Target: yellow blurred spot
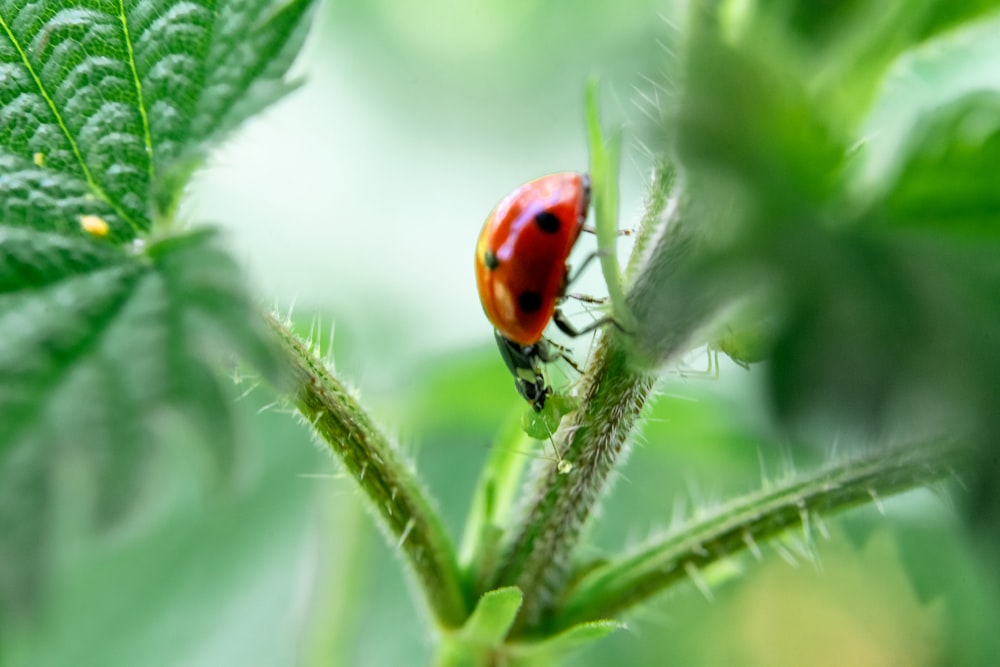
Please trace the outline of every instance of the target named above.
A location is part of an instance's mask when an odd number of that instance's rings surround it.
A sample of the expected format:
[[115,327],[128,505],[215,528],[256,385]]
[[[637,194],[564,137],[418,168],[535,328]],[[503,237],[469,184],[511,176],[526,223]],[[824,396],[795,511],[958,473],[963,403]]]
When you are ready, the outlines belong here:
[[94,236],[101,237],[107,236],[110,230],[109,224],[102,218],[96,215],[84,215],[79,217],[79,222],[83,230]]
[[41,167],[45,166],[45,157],[44,153],[36,152],[33,156],[33,161],[36,166]]
[[940,664],[947,653],[947,611],[943,601],[923,602],[909,578],[892,535],[886,530],[871,536],[863,551],[856,550],[835,530],[833,540],[815,545],[814,557],[821,558],[822,568],[801,562],[796,568],[776,557],[747,578],[729,600],[726,611],[714,614],[711,627],[704,627],[705,636],[726,636],[726,641],[707,644],[698,664],[750,667],[878,667],[901,664],[910,667],[932,667]]

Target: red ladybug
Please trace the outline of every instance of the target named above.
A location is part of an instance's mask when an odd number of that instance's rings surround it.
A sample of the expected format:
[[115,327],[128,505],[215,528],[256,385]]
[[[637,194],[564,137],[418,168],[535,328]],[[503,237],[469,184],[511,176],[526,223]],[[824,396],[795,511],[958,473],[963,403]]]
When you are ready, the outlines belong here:
[[478,240],[475,259],[478,290],[484,311],[496,330],[496,339],[504,361],[514,376],[517,390],[536,410],[541,411],[551,388],[546,384],[541,364],[565,355],[564,351],[543,339],[543,331],[554,318],[558,327],[570,335],[578,335],[595,327],[591,326],[577,332],[556,310],[569,282],[567,260],[584,226],[590,199],[590,183],[587,174],[564,172],[541,177],[521,186],[503,199],[486,220]]

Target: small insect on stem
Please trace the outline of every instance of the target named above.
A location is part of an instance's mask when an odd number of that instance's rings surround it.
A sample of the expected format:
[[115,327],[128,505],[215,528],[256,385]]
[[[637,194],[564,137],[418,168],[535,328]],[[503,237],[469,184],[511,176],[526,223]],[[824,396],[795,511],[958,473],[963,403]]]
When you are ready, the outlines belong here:
[[475,266],[478,290],[485,314],[494,327],[496,340],[503,360],[514,377],[517,390],[537,412],[543,411],[547,398],[554,393],[543,374],[543,364],[562,359],[576,370],[582,372],[565,348],[544,339],[544,332],[551,321],[570,337],[582,336],[608,324],[623,329],[613,318],[604,317],[578,330],[557,308],[567,296],[567,288],[600,253],[594,252],[587,256],[571,277],[567,261],[581,232],[587,229],[584,224],[590,204],[590,180],[587,174],[564,172],[541,177],[519,187],[502,200],[486,219],[476,245]]

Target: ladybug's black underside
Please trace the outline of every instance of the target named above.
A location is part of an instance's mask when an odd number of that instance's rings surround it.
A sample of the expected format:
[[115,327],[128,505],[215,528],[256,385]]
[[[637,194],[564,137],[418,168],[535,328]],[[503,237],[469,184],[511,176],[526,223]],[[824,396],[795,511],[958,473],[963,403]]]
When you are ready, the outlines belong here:
[[496,330],[495,337],[501,356],[515,380],[515,386],[519,394],[531,405],[534,410],[540,412],[544,407],[545,399],[553,391],[547,384],[542,371],[542,364],[552,359],[544,339],[535,344],[524,346],[504,337]]

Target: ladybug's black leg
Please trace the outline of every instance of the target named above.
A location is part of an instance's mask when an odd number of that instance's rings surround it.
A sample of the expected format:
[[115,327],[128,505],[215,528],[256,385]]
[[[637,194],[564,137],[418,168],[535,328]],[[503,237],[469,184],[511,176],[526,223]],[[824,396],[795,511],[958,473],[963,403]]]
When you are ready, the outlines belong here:
[[560,310],[557,309],[553,316],[553,321],[560,330],[568,336],[573,337],[578,337],[586,334],[606,325],[612,325],[622,332],[627,333],[620,323],[611,316],[604,317],[590,323],[581,329],[577,329],[572,323],[567,320]]
[[561,359],[573,368],[573,369],[582,375],[582,370],[572,357],[568,348],[548,339],[544,339],[538,343],[538,355],[545,363],[549,363]]

